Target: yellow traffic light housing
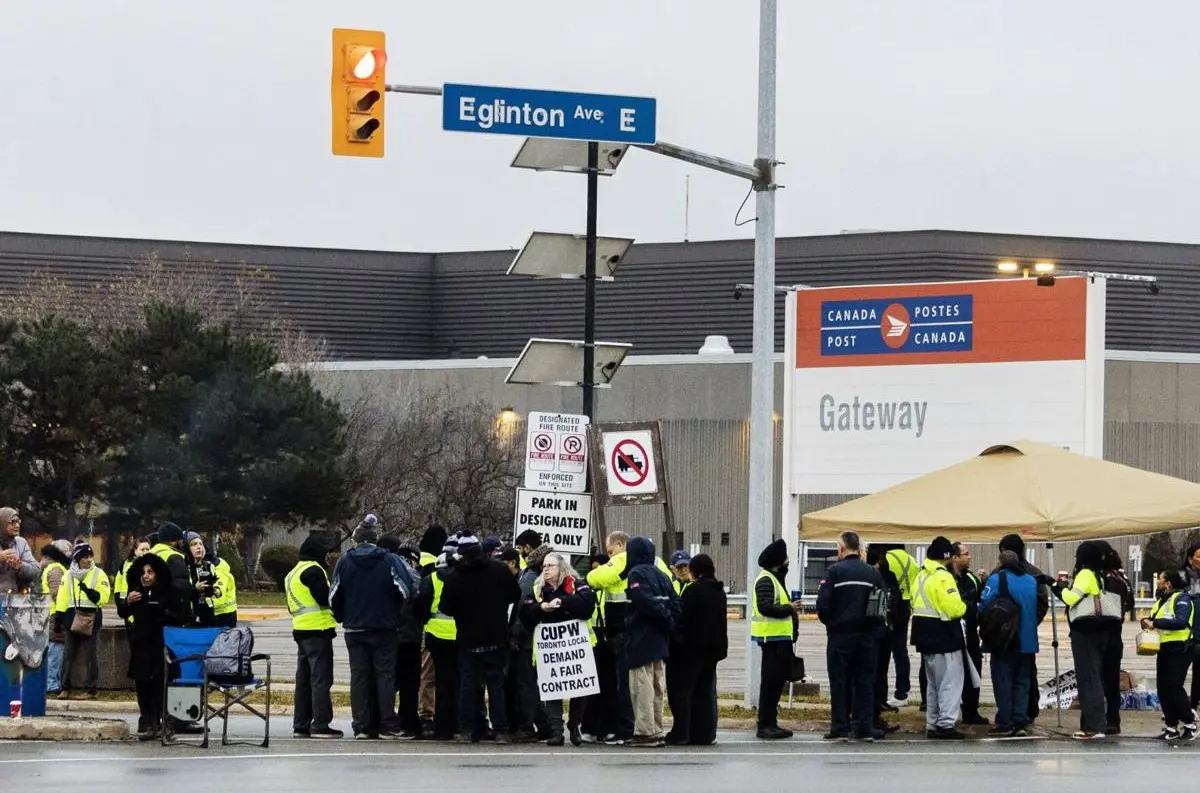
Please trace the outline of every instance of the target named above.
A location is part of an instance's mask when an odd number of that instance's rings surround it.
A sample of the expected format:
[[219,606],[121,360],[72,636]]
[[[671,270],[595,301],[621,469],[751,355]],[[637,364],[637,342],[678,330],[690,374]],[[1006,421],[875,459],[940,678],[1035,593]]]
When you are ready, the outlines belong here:
[[332,126],[331,148],[333,155],[373,157],[384,157],[384,101],[386,90],[385,70],[387,58],[384,32],[379,31],[334,29],[332,39],[332,57],[331,94]]

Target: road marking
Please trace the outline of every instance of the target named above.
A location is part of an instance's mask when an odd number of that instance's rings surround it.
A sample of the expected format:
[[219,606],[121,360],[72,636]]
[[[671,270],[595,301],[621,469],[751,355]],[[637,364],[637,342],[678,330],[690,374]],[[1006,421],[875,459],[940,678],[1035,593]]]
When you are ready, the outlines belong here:
[[323,759],[346,757],[398,758],[459,758],[466,759],[527,757],[531,758],[590,757],[620,758],[623,763],[633,758],[645,757],[649,765],[657,758],[676,757],[718,759],[732,757],[784,758],[801,757],[852,759],[877,757],[882,758],[975,757],[1000,759],[1013,757],[1032,758],[1052,758],[1075,757],[1104,758],[1128,756],[1142,757],[1186,757],[1190,752],[1170,751],[1107,751],[1100,753],[1085,750],[1036,752],[1032,751],[972,752],[956,751],[859,751],[852,749],[844,751],[723,751],[716,749],[708,751],[649,752],[642,754],[629,752],[605,753],[582,751],[566,751],[544,752],[491,750],[487,751],[403,752],[330,752],[228,755],[171,756],[161,755],[123,756],[42,757],[18,759],[0,759],[0,765],[25,765],[79,762],[115,762],[124,763],[145,761],[158,763],[211,762],[222,760],[274,760]]

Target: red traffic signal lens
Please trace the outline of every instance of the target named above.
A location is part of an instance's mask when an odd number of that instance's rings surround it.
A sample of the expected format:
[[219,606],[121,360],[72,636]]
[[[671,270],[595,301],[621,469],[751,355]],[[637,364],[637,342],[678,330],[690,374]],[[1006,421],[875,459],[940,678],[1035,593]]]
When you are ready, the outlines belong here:
[[357,81],[368,82],[373,81],[383,74],[387,58],[386,53],[383,49],[360,45],[352,45],[347,47],[346,58],[346,67],[347,77]]

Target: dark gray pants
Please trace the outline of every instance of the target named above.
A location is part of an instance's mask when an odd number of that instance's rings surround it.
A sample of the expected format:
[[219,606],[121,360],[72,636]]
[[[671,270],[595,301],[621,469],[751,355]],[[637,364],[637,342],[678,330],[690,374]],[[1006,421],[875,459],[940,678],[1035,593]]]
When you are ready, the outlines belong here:
[[295,689],[293,727],[295,731],[305,732],[329,729],[333,715],[330,691],[333,681],[333,635],[325,634],[303,639],[297,642],[298,649]]
[[345,638],[349,656],[351,694],[352,728],[355,734],[400,731],[395,708],[396,694],[396,671],[398,644],[397,633],[393,630],[346,632]]
[[1110,639],[1110,634],[1106,631],[1091,633],[1073,630],[1070,635],[1081,713],[1080,731],[1095,733],[1105,733],[1107,728],[1107,705],[1103,681],[1103,661]]
[[98,685],[99,671],[98,653],[99,637],[102,627],[102,620],[97,613],[93,635],[85,636],[67,631],[64,645],[61,678],[61,691],[71,691],[74,687],[74,669],[77,659],[81,654],[85,659],[85,675],[83,688],[89,693],[96,694]]
[[509,654],[515,680],[515,692],[517,697],[516,710],[519,719],[518,723],[509,726],[527,732],[540,731],[544,736],[550,728],[550,724],[547,720],[548,715],[540,699],[537,681],[537,672],[533,662],[533,647],[521,648]]

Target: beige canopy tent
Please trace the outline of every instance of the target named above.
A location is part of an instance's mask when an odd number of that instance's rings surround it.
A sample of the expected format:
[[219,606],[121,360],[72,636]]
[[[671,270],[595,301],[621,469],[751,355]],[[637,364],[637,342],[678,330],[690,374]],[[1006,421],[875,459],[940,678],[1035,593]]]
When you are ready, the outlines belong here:
[[843,504],[802,516],[799,539],[803,542],[834,541],[842,531],[854,530],[867,539],[924,544],[941,534],[964,542],[996,542],[1007,533],[1019,533],[1029,542],[1057,542],[1152,533],[1200,526],[1200,484],[1132,468],[1027,440],[986,448],[979,456]]

